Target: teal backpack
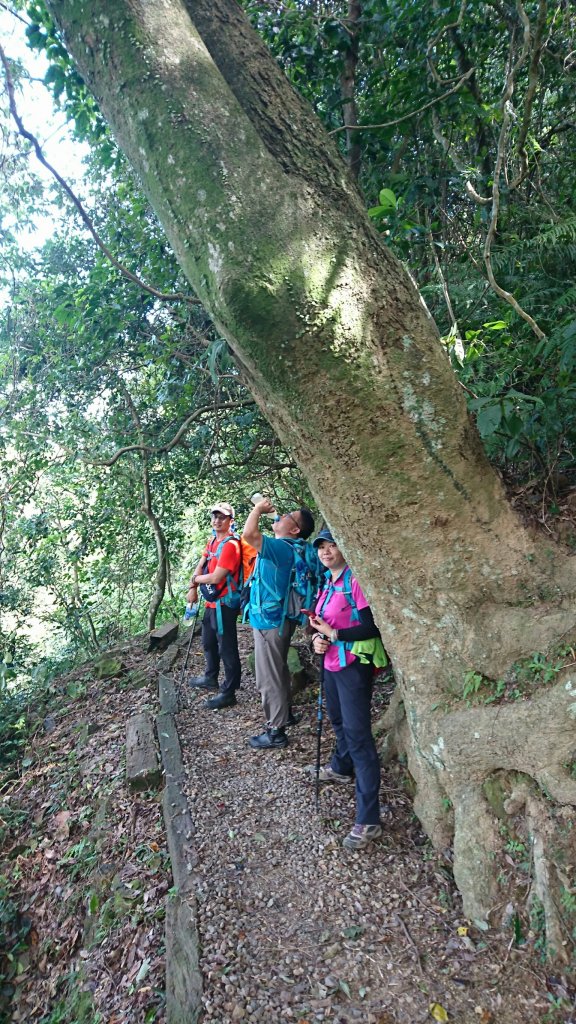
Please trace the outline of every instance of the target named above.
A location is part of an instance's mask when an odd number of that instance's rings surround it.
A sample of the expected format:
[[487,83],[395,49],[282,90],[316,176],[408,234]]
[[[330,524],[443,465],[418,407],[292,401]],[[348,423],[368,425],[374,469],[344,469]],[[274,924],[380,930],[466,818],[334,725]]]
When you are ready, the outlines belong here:
[[[288,586],[285,593],[275,589],[269,581],[265,582],[259,575],[257,562],[252,585],[255,589],[257,606],[260,613],[265,615],[268,607],[272,612],[281,602],[282,610],[279,628],[281,635],[286,620],[295,621],[302,625],[307,622],[307,616],[301,613],[303,608],[310,608],[319,586],[322,570],[316,551],[312,545],[303,539],[291,541],[282,539],[292,548],[293,559]],[[249,611],[247,606],[244,618],[246,620]]]
[[286,619],[296,621],[303,626],[308,620],[307,616],[301,612],[303,608],[310,609],[319,585],[322,569],[316,550],[311,544],[304,540],[296,540],[291,542],[294,550],[290,582],[284,601],[280,633]]

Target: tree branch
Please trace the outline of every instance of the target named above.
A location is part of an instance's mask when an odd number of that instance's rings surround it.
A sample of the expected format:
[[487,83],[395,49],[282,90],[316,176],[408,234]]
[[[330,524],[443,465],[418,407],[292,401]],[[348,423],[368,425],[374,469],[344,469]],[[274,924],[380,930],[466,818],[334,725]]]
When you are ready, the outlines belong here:
[[224,403],[217,406],[213,404],[197,409],[183,422],[174,436],[167,444],[155,447],[139,444],[126,446],[118,450],[110,459],[91,462],[92,465],[111,467],[124,455],[131,452],[140,452],[148,454],[163,454],[172,450],[179,442],[192,422],[200,418],[203,414],[217,411],[240,408],[255,405],[251,399],[246,401]]
[[[543,39],[546,20],[547,6],[546,0],[540,0],[534,38],[531,50],[528,85],[524,99],[524,107],[523,118],[516,146],[520,160],[520,170],[510,185],[510,190],[517,188],[529,172],[528,162],[528,155],[526,149],[526,141],[529,131],[533,104],[539,77],[539,70],[540,58],[543,46]],[[530,40],[530,23],[522,4],[518,4],[525,30]]]
[[9,65],[4,49],[0,43],[0,57],[4,70],[6,81],[10,111],[21,136],[31,143],[38,160],[53,176],[78,211],[85,226],[92,236],[97,245],[111,263],[122,275],[142,289],[162,301],[170,302],[183,301],[191,304],[200,305],[199,300],[181,293],[163,293],[143,281],[116,259],[97,231],[82,204],[71,188],[54,167],[48,162],[36,137],[26,129],[17,109],[14,87]]
[[429,40],[426,51],[426,57],[429,68],[433,78],[438,84],[443,85],[449,84],[453,79],[446,80],[441,78],[432,60],[431,53],[445,33],[451,30],[455,30],[461,26],[466,7],[466,0],[462,0],[460,10],[456,21],[443,26],[434,37]]
[[452,325],[452,334],[459,340],[460,334],[458,324],[454,312],[447,283],[438,255],[431,227],[429,211],[425,209],[426,235],[431,254],[441,285],[445,303],[449,318]]
[[434,136],[442,147],[446,155],[452,162],[459,173],[466,175],[465,188],[468,193],[475,202],[481,205],[490,205],[492,198],[481,196],[474,187],[468,175],[468,169],[453,150],[452,144],[441,131],[440,124],[436,112],[433,112],[432,119],[432,129]]
[[473,66],[452,88],[440,96],[433,99],[426,103],[421,107],[394,120],[385,123],[364,125],[366,124],[345,124],[331,131],[327,134],[334,135],[344,131],[356,131],[382,129],[394,126],[412,118],[440,102],[460,89],[465,82],[469,79],[476,69]]
[[[155,629],[156,617],[160,606],[164,597],[169,570],[168,541],[153,508],[148,461],[148,452],[144,447],[141,451],[141,478],[143,499],[141,509],[149,523],[154,537],[157,555],[157,567],[155,585],[149,604],[148,615],[148,631]],[[127,405],[135,428],[139,437],[143,440],[143,430],[141,420],[132,397],[121,376],[118,374],[117,381],[121,392]]]
[[346,142],[348,162],[352,176],[357,182],[360,174],[361,158],[361,151],[360,144],[352,129],[358,126],[357,109],[355,94],[355,86],[358,57],[358,25],[362,12],[360,0],[349,0],[348,7],[348,19],[350,26],[350,44],[346,52],[343,68],[340,77],[340,85],[342,100],[342,112],[344,124],[348,126],[346,132]]
[[4,9],[8,13],[21,22],[27,27],[29,26],[29,21],[20,15],[20,14],[7,4],[3,2],[0,2],[0,8]]
[[[497,231],[500,199],[500,177],[502,173],[507,147],[509,127],[511,116],[511,100],[514,90],[516,77],[520,68],[524,63],[530,48],[530,26],[527,18],[523,20],[524,39],[521,53],[514,62],[514,35],[510,42],[509,67],[501,104],[503,115],[502,124],[498,142],[497,155],[493,179],[491,217],[485,241],[483,255],[487,276],[491,286],[495,293],[512,307],[522,319],[528,323],[538,338],[542,339],[546,336],[534,320],[519,304],[513,295],[500,286],[494,276],[491,260],[491,246]],[[518,7],[523,11],[519,0]]]

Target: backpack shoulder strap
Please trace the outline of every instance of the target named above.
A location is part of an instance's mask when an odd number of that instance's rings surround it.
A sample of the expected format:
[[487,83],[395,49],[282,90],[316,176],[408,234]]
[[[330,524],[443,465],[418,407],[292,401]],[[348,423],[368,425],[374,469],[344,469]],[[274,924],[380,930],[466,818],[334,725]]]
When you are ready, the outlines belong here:
[[359,611],[355,602],[352,590],[352,574],[350,569],[347,565],[343,578],[342,585],[343,592],[346,599],[352,610],[351,618],[352,622],[359,622],[360,618]]
[[236,536],[232,534],[228,534],[220,542],[215,553],[219,556],[223,548],[227,542],[232,541],[236,541],[241,547],[241,538]]
[[230,533],[220,541],[215,554],[218,559],[225,545],[228,541],[232,540],[237,542],[240,556],[238,583],[235,579],[234,574],[228,569],[225,579],[226,594],[216,599],[215,603],[217,624],[217,633],[223,634],[223,621],[221,607],[222,603],[229,605],[234,601],[239,600],[239,593],[242,586],[242,559],[241,538]]

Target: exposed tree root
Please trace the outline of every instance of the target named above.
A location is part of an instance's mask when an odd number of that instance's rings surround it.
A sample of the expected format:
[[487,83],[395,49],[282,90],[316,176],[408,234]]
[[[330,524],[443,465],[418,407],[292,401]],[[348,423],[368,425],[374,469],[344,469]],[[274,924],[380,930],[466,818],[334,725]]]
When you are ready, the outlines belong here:
[[[517,907],[519,914],[543,915],[548,955],[567,964],[570,957],[570,944],[576,919],[576,898],[572,889],[576,862],[576,781],[569,770],[576,752],[575,693],[572,681],[565,676],[529,700],[503,704],[463,706],[461,702],[439,712],[428,708],[405,715],[400,688],[376,728],[386,731],[380,750],[384,761],[404,755],[415,786],[414,808],[437,851],[453,844],[454,877],[462,896],[465,914],[471,919],[495,924],[502,920],[504,908]],[[519,875],[526,878],[526,885],[518,887]]]
[[571,931],[563,921],[562,906],[562,895],[569,892],[570,882],[568,876],[574,869],[575,855],[573,837],[575,816],[565,808],[555,808],[542,798],[530,780],[520,780],[503,806],[509,815],[516,815],[523,810],[528,840],[531,844],[533,863],[533,883],[530,895],[533,902],[536,898],[543,907],[548,952],[550,956],[567,964],[570,958],[568,945]]

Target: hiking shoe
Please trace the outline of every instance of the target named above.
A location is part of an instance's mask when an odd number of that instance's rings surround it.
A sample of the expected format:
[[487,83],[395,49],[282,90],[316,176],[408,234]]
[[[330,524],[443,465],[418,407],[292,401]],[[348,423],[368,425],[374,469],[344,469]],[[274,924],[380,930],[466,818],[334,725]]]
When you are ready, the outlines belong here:
[[220,693],[204,702],[203,707],[207,709],[216,710],[224,709],[225,708],[235,706],[237,702],[234,692],[229,693]]
[[368,825],[356,824],[348,835],[343,839],[343,846],[348,849],[355,850],[363,849],[371,842],[382,835],[383,831],[381,825]]
[[218,690],[218,683],[215,677],[203,675],[205,676],[193,677],[189,678],[189,685],[192,687],[206,689],[211,689]]
[[254,749],[278,749],[286,747],[289,741],[284,731],[284,727],[280,728],[269,728],[261,734],[253,737],[249,740],[250,746]]
[[[328,783],[337,783],[345,785],[352,785],[354,782],[354,777],[350,775],[341,774],[333,770],[330,764],[320,768],[318,779],[319,779],[319,782]],[[309,765],[307,771],[313,776],[314,780],[316,776],[316,765]]]

